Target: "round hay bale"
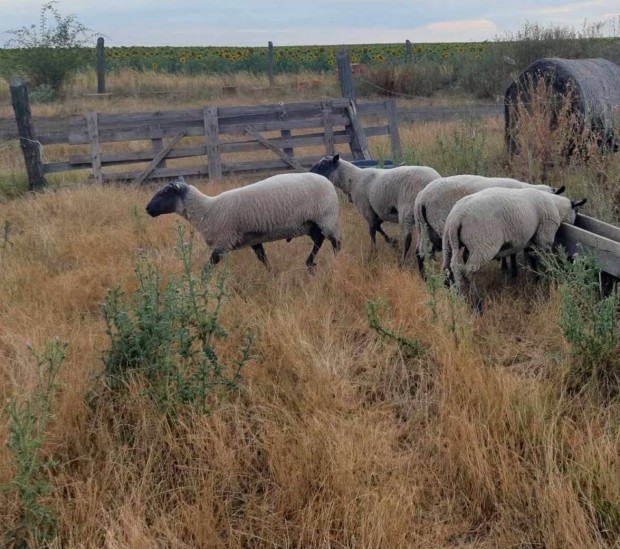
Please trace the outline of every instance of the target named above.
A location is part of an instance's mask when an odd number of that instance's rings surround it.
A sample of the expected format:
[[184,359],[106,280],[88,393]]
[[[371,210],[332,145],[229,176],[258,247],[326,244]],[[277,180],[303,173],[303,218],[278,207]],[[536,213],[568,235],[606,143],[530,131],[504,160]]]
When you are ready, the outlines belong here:
[[518,146],[514,136],[519,118],[519,110],[527,107],[532,100],[532,89],[543,82],[551,92],[552,126],[559,107],[564,99],[570,102],[570,110],[579,115],[581,129],[593,131],[600,145],[617,151],[620,139],[620,66],[603,58],[584,59],[542,58],[533,62],[510,84],[505,93],[505,138],[508,149],[514,153],[518,153]]

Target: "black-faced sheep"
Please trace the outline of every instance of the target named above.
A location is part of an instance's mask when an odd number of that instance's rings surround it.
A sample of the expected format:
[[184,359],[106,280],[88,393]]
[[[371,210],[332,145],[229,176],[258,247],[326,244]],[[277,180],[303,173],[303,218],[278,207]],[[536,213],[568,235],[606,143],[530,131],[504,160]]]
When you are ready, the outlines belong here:
[[325,176],[348,197],[368,223],[372,246],[376,247],[376,235],[378,231],[389,244],[396,245],[395,241],[384,232],[381,226],[384,221],[400,224],[403,240],[403,248],[402,261],[404,262],[411,244],[414,224],[414,203],[417,195],[426,185],[441,175],[432,168],[423,166],[403,166],[390,169],[360,168],[344,160],[338,154],[334,156],[325,156],[311,167],[311,172]]
[[[442,249],[442,237],[447,217],[455,203],[462,198],[485,189],[497,187],[517,189],[524,188],[532,188],[550,193],[560,194],[564,191],[564,187],[557,189],[544,185],[535,185],[509,178],[497,177],[487,177],[475,175],[456,175],[436,179],[427,185],[418,195],[415,202],[415,218],[418,231],[418,240],[416,248],[416,257],[420,272],[424,277],[424,262],[429,241],[432,248],[428,251],[431,255]],[[516,258],[513,254],[511,258],[513,276],[516,276]]]
[[[495,258],[503,257],[534,246],[545,251],[552,247],[557,230],[562,222],[574,223],[578,207],[587,201],[573,202],[567,198],[533,189],[519,189],[489,188],[460,199],[451,210],[446,221],[443,236],[443,270],[447,276],[447,281],[454,280],[458,291],[469,296],[475,309],[481,311],[482,305],[472,277],[485,264]],[[463,247],[463,259],[461,264],[458,252]]]
[[314,243],[306,262],[307,269],[313,270],[315,257],[326,237],[330,240],[335,253],[340,248],[339,215],[339,204],[337,194],[331,183],[324,177],[309,173],[276,175],[247,186],[223,192],[215,196],[207,196],[181,179],[166,185],[153,195],[145,210],[153,217],[170,213],[176,213],[186,218],[203,236],[211,251],[208,264],[217,264],[223,253],[250,246],[260,261],[268,268],[268,262],[262,243],[309,235]]

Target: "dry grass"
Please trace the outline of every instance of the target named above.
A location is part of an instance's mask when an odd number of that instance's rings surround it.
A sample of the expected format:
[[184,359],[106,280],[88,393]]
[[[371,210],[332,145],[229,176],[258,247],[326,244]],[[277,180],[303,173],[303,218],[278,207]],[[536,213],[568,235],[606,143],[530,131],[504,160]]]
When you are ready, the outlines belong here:
[[[267,274],[249,249],[230,254],[230,295],[223,312],[223,322],[232,332],[222,352],[233,351],[249,328],[257,333],[254,359],[245,370],[241,393],[221,403],[210,417],[184,410],[172,423],[160,415],[137,382],[124,400],[91,398],[102,391],[101,355],[106,343],[99,306],[109,286],[134,289],[133,265],[144,254],[167,275],[181,269],[173,251],[175,218],[147,219],[143,210],[152,188],[82,186],[33,196],[28,195],[0,204],[0,227],[10,222],[8,238],[0,253],[0,399],[25,396],[35,387],[36,375],[26,342],[39,346],[56,335],[69,343],[44,452],[56,462],[48,474],[52,489],[45,501],[59,512],[59,547],[274,547],[612,547],[620,532],[618,505],[620,497],[620,407],[589,394],[566,395],[562,381],[568,365],[567,350],[556,323],[559,297],[522,273],[517,283],[508,282],[497,268],[491,265],[484,288],[488,296],[486,315],[477,319],[462,302],[454,304],[442,288],[438,294],[437,320],[433,322],[429,290],[414,272],[397,268],[398,253],[381,244],[376,258],[370,258],[367,228],[351,204],[342,201],[343,253],[334,257],[328,246],[319,253],[317,274],[310,277],[302,266],[311,244],[306,238],[266,246],[276,274]],[[426,346],[424,355],[411,358],[393,342],[382,340],[369,327],[363,308],[368,300],[385,301],[384,322]],[[432,164],[438,132],[450,137],[455,125],[428,125],[404,128],[403,143]],[[18,522],[21,503],[12,491],[0,491],[0,533]],[[490,119],[483,126],[489,134],[488,170],[498,169],[502,122]],[[11,481],[14,470],[8,447],[0,445],[0,483]],[[4,174],[20,169],[14,149],[0,157]],[[241,184],[245,179],[232,177],[207,187],[213,193]],[[0,441],[8,435],[8,417],[0,415]],[[208,251],[200,241],[196,270]]]

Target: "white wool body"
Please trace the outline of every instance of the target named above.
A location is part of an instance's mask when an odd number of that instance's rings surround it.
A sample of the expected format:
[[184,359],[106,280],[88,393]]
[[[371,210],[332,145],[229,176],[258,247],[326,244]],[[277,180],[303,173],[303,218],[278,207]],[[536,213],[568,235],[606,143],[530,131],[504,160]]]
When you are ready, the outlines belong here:
[[[472,295],[475,307],[479,307],[480,299],[472,283],[472,277],[487,263],[495,258],[500,258],[534,246],[543,250],[552,248],[557,230],[562,222],[574,223],[576,212],[571,201],[567,198],[553,194],[541,192],[535,189],[519,189],[489,188],[462,198],[454,205],[446,220],[443,236],[443,270],[453,277],[459,292]],[[459,252],[464,247],[464,253],[461,259]]]
[[360,168],[340,158],[336,167],[328,176],[335,186],[344,192],[368,223],[373,246],[375,242],[375,233],[379,232],[388,241],[394,243],[381,229],[381,223],[385,221],[399,224],[403,240],[403,251],[402,260],[404,261],[410,246],[415,223],[414,206],[417,195],[432,181],[440,177],[439,173],[431,167],[423,166],[402,166],[390,169]]
[[458,200],[472,194],[486,189],[499,187],[510,189],[534,189],[548,193],[554,193],[555,189],[546,185],[534,185],[511,178],[497,177],[487,177],[475,175],[457,175],[439,178],[430,183],[418,194],[415,204],[415,216],[418,235],[425,235],[426,239],[418,237],[416,255],[421,269],[427,252],[426,238],[430,241],[431,247],[430,254],[440,250],[442,246],[442,237],[447,217]]
[[331,183],[324,177],[309,173],[297,174],[280,174],[243,187],[227,191],[215,196],[207,196],[191,185],[183,204],[183,214],[200,232],[213,251],[224,252],[262,243],[284,239],[289,239],[308,234],[313,223],[326,235],[339,239],[338,219],[339,215],[338,197]]

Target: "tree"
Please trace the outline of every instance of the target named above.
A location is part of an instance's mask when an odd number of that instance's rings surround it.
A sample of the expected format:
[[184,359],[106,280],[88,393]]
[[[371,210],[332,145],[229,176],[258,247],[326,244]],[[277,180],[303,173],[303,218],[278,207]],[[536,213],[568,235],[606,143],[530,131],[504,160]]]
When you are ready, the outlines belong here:
[[83,48],[91,43],[96,35],[93,31],[78,21],[75,14],[62,15],[56,7],[57,1],[50,1],[41,6],[38,23],[6,31],[13,37],[6,43],[6,47],[16,48],[1,69],[5,76],[18,75],[24,77],[34,92],[51,99],[56,98],[62,87],[77,71],[87,64],[88,58]]

